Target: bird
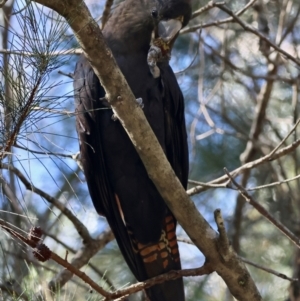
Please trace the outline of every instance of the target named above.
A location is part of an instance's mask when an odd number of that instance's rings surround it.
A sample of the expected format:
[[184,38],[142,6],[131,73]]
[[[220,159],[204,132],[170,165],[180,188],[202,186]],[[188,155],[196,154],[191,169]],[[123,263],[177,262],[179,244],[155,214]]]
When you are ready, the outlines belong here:
[[[97,212],[106,218],[114,234],[121,252],[130,269],[138,281],[144,281],[172,270],[181,270],[181,264],[176,234],[176,220],[151,180],[138,154],[120,122],[115,116],[105,96],[105,92],[86,57],[82,54],[77,61],[74,73],[74,90],[76,125],[80,148],[80,159],[92,201]],[[125,0],[113,9],[103,29],[103,36],[128,84],[141,107],[169,162],[184,188],[187,188],[188,172],[188,149],[184,109],[184,98],[174,73],[169,64],[171,50],[181,28],[188,24],[191,16],[191,0]],[[185,301],[183,280],[181,278],[155,285],[145,290],[148,299],[152,301]]]

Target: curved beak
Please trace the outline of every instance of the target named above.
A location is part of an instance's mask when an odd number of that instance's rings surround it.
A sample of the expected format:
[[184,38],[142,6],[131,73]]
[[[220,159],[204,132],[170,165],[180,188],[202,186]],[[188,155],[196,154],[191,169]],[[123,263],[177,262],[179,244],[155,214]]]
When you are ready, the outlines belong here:
[[160,21],[158,24],[158,35],[165,43],[169,44],[174,38],[178,33],[182,27],[182,19],[181,17],[176,19],[171,19],[164,21]]

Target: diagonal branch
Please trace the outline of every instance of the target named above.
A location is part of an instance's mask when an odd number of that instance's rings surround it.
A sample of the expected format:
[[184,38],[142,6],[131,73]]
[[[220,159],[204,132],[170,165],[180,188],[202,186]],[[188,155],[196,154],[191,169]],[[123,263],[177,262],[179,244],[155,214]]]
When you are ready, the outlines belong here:
[[31,184],[20,170],[13,166],[4,163],[0,163],[0,168],[9,170],[13,172],[21,181],[24,185],[26,189],[39,195],[43,198],[47,200],[50,204],[52,204],[62,212],[74,225],[78,233],[82,238],[83,240],[87,242],[91,240],[91,238],[88,230],[84,224],[67,208],[59,201],[42,190],[36,187],[32,184]]
[[272,216],[264,207],[254,200],[244,188],[236,182],[227,170],[228,169],[224,168],[226,174],[233,184],[235,186],[236,186],[240,193],[248,203],[254,207],[258,212],[268,220],[275,226],[289,239],[299,248],[300,248],[300,239],[281,223]]
[[[277,159],[290,153],[294,151],[299,147],[300,143],[300,139],[298,139],[291,144],[277,152],[274,154],[270,153],[263,157],[245,164],[236,169],[231,172],[230,173],[231,177],[235,178],[238,175],[246,171],[258,166],[269,162]],[[187,194],[191,196],[202,192],[205,191],[210,188],[215,188],[214,186],[218,184],[226,183],[228,181],[228,177],[225,175],[202,185],[203,184],[201,182],[200,185],[187,190]]]
[[217,7],[225,12],[232,17],[234,21],[240,25],[243,29],[252,33],[259,37],[261,40],[265,42],[272,47],[277,51],[285,56],[292,61],[298,65],[300,65],[300,61],[296,58],[272,42],[266,37],[257,30],[244,22],[235,14],[229,9],[225,6],[223,5],[219,5],[217,2],[216,7]]
[[[229,23],[234,21],[233,17],[229,17],[224,19],[213,22],[187,27],[181,30],[180,33],[183,34],[190,32],[194,32],[198,30],[199,29],[205,28],[213,26],[218,26],[224,24]],[[218,2],[210,1],[207,5],[193,13],[192,18],[196,17],[202,13],[213,7],[217,7],[218,5],[222,5],[225,3],[221,2]],[[235,13],[236,17],[241,15],[248,9],[252,6],[254,5],[257,0],[250,0],[244,7]]]
[[[73,267],[79,269],[88,263],[90,260],[97,252],[105,247],[107,243],[108,243],[114,239],[114,235],[110,229],[107,229],[101,233],[96,239],[92,239],[83,245],[83,247],[79,250],[76,253],[73,257],[70,263]],[[49,288],[53,291],[59,289],[71,279],[73,275],[72,271],[68,269],[63,269],[49,282]]]

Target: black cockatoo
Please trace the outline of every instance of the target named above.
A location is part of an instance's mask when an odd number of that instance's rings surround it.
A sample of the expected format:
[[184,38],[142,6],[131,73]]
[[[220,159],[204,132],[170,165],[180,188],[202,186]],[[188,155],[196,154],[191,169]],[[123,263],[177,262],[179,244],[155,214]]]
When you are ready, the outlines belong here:
[[[81,160],[92,200],[98,213],[105,216],[112,229],[125,260],[137,279],[142,281],[169,271],[181,269],[176,234],[176,221],[148,175],[144,166],[120,122],[113,117],[113,113],[105,99],[105,92],[86,58],[81,56],[76,66],[74,78],[76,113],[76,125],[80,143]],[[191,15],[190,0],[125,0],[114,9],[103,31],[104,37],[136,98],[142,99],[143,110],[148,121],[182,185],[186,188],[188,173],[188,154],[183,97],[174,74],[169,64],[170,51],[180,29],[188,23]],[[154,286],[145,291],[150,301],[184,301],[184,291],[182,278]]]

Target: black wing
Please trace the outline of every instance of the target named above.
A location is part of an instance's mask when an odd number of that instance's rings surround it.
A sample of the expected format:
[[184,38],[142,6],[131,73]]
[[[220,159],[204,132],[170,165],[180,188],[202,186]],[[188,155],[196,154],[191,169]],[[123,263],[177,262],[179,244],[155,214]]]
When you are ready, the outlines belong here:
[[176,78],[174,73],[168,63],[164,63],[163,65],[159,65],[161,72],[161,76],[163,87],[163,92],[165,119],[165,139],[167,157],[172,167],[183,186],[186,190],[187,186],[189,169],[188,151],[186,127],[184,111],[184,99]]
[[105,96],[105,91],[101,86],[97,77],[84,56],[81,56],[77,63],[74,75],[75,107],[76,105],[76,128],[79,136],[81,159],[90,194],[95,208],[100,215],[104,215],[107,219],[119,244],[122,254],[126,254],[125,258],[127,263],[132,271],[137,271],[133,274],[144,275],[144,270],[138,271],[142,265],[142,261],[137,260],[134,254],[128,233],[125,227],[116,202],[116,198],[107,173],[106,160],[103,153],[101,129],[99,126],[100,111],[105,111],[105,115],[109,114],[112,115],[112,111],[108,109],[107,105],[99,100]]
[[[106,217],[112,229],[122,253],[127,263],[137,279],[141,281],[171,270],[177,270],[181,268],[176,237],[176,221],[150,179],[139,157],[127,135],[120,123],[112,120],[112,111],[102,99],[105,93],[85,56],[81,56],[76,66],[74,77],[75,100],[76,106],[76,125],[79,138],[82,164],[93,203],[98,213]],[[188,163],[188,156],[185,126],[183,98],[174,74],[169,65],[161,65],[161,79],[155,80],[151,78],[152,83],[144,97],[145,113],[169,160],[184,187],[187,185]],[[184,293],[182,279],[158,285],[146,291],[151,300],[179,300],[184,300]]]

